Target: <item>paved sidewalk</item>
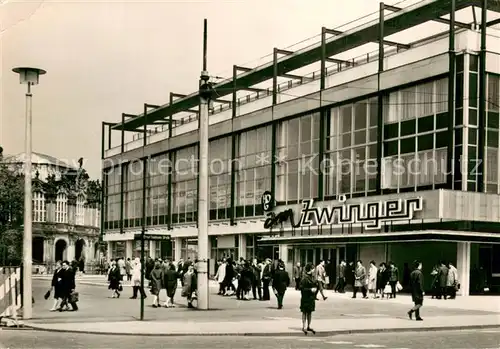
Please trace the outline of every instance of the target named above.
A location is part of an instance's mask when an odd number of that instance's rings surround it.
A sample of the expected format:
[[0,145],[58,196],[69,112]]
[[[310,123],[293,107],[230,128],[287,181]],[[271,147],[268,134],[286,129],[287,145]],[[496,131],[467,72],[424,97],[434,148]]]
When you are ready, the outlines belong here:
[[[34,296],[36,301],[34,309],[34,318],[24,324],[39,330],[106,334],[164,336],[224,335],[287,336],[301,334],[300,293],[292,289],[287,290],[284,309],[278,311],[274,297],[269,301],[239,301],[232,297],[217,296],[217,283],[211,282],[210,311],[202,311],[187,309],[185,299],[179,296],[179,289],[176,299],[176,308],[168,309],[155,309],[151,307],[151,295],[145,302],[145,322],[138,321],[140,300],[127,299],[132,294],[130,289],[125,290],[120,299],[111,299],[104,276],[82,276],[77,279],[77,288],[81,299],[79,312],[48,312],[53,300],[44,301],[43,296],[50,284],[48,278],[35,278],[34,283]],[[427,297],[422,310],[423,322],[410,321],[405,314],[412,304],[409,295],[399,294],[396,299],[351,299],[352,293],[337,294],[330,290],[324,293],[329,298],[325,301],[318,301],[313,317],[313,327],[322,335],[387,331],[471,329],[495,327],[500,327],[500,310],[499,297],[486,296],[482,297],[459,297],[454,300],[433,300]]]
[[[230,335],[259,336],[295,336],[301,333],[301,319],[297,319],[277,317],[273,320],[227,322],[221,323],[217,321],[203,322],[177,321],[152,322],[144,321],[81,323],[58,323],[52,324],[26,323],[25,325],[34,329],[49,331],[117,335],[171,336]],[[427,317],[421,322],[413,321],[403,318],[338,319],[327,319],[313,320],[312,325],[318,335],[330,335],[350,333],[396,332],[407,331],[425,331],[438,330],[492,328],[500,327],[500,317],[496,315],[477,315],[475,316],[441,316]]]

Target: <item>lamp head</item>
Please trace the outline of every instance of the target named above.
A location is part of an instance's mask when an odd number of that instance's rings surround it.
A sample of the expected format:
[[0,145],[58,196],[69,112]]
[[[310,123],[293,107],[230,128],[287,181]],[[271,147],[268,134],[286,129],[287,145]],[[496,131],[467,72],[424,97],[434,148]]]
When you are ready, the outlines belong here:
[[19,74],[20,78],[20,83],[22,84],[26,84],[35,85],[39,83],[39,75],[43,75],[47,72],[46,71],[42,69],[29,67],[18,67],[13,69],[13,72]]

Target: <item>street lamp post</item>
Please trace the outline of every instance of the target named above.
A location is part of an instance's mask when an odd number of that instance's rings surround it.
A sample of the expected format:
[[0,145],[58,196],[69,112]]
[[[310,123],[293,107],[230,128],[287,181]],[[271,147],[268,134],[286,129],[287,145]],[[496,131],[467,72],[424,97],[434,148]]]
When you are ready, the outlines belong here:
[[23,319],[27,320],[32,318],[32,193],[31,189],[32,169],[32,101],[31,86],[39,83],[39,76],[47,72],[37,68],[23,67],[13,68],[13,72],[19,74],[21,84],[27,84],[26,103],[25,147],[24,172],[25,179],[24,196],[24,223],[23,246]]

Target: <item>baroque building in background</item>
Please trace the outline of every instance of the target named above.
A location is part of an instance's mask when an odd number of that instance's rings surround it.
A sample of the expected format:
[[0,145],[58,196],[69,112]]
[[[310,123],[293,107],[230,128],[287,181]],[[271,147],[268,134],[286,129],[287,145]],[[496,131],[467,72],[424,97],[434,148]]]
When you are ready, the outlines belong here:
[[[87,270],[95,268],[99,263],[103,256],[99,247],[100,219],[100,203],[101,187],[99,181],[92,181],[82,167],[83,159],[76,161],[74,165],[48,155],[32,152],[32,159],[33,178],[32,183],[33,202],[32,206],[33,230],[33,264],[34,272],[50,271],[57,260],[78,261]],[[4,157],[4,162],[14,170],[23,173],[24,153],[16,155]]]

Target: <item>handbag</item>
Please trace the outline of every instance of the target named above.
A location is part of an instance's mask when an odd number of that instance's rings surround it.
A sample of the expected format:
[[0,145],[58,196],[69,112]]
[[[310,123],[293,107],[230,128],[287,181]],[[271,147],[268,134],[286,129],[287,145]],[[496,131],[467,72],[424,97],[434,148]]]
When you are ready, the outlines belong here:
[[123,287],[121,283],[118,285],[118,291],[121,291],[119,292],[123,291]]
[[401,284],[400,285],[399,280],[396,285],[396,290],[399,292],[403,290],[403,288]]
[[325,278],[325,284],[329,285],[330,283],[330,278],[331,277],[327,276]]
[[384,288],[383,293],[386,294],[390,294],[392,293],[392,289],[390,285],[388,283]]
[[45,293],[44,298],[46,300],[50,297],[51,291],[52,290],[49,290]]
[[75,291],[73,291],[70,295],[70,303],[75,303],[79,301],[79,293]]

